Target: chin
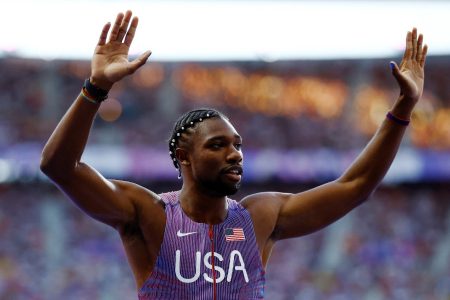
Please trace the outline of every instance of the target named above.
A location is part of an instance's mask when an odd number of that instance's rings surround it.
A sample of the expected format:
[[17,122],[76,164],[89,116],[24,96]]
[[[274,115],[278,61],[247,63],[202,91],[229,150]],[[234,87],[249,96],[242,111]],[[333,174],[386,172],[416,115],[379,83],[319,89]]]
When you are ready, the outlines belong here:
[[211,183],[207,186],[209,186],[208,190],[210,190],[210,192],[216,196],[230,196],[236,194],[239,190],[241,186],[241,182],[236,183],[234,184],[226,183],[220,182],[222,183],[211,184]]
[[241,182],[239,182],[233,185],[229,185],[224,188],[224,196],[230,196],[236,194],[239,190],[241,186]]
[[230,196],[235,195],[238,191],[240,189],[236,188],[235,189],[229,190],[225,193],[224,192],[224,196]]
[[241,182],[240,182],[236,184],[233,189],[230,193],[229,195],[233,195],[237,193],[239,190],[241,186]]

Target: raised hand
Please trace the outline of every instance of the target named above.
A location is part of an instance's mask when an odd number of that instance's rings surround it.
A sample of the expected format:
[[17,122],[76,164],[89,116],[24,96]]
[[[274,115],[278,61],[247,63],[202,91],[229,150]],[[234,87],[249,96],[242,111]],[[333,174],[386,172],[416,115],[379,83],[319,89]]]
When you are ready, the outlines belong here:
[[408,32],[406,38],[406,47],[403,58],[399,67],[395,62],[391,62],[392,72],[398,83],[401,90],[401,94],[406,101],[411,101],[414,105],[422,95],[424,82],[424,67],[428,48],[427,45],[422,46],[423,42],[423,35],[421,34],[417,37],[417,29],[413,28],[412,32]]
[[[121,13],[118,14],[110,33],[111,23],[105,24],[102,31],[97,45],[95,49],[91,65],[91,74],[90,81],[96,86],[105,90],[109,90],[113,84],[128,75],[133,73],[146,62],[152,51],[146,51],[133,61],[128,61],[128,53],[136,31],[138,23],[138,18],[134,16],[131,20],[132,15],[132,11],[127,11],[125,14]],[[107,40],[109,32],[109,39]]]

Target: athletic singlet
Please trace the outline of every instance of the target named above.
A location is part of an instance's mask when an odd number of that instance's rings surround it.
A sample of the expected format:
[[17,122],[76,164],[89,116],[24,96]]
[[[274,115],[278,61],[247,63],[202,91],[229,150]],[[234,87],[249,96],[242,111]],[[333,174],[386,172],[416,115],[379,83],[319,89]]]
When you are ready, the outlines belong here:
[[[178,198],[179,192],[171,192],[160,195],[165,204],[165,210],[167,218],[163,241],[152,273],[143,285],[138,294],[140,300],[161,299],[167,300],[202,299],[206,300],[213,299],[214,291],[217,299],[225,300],[244,299],[263,299],[264,293],[265,275],[256,241],[252,222],[249,212],[237,202],[227,198],[228,212],[225,222],[215,225],[194,222],[183,212]],[[215,278],[216,283],[214,290],[213,264],[214,261]]]

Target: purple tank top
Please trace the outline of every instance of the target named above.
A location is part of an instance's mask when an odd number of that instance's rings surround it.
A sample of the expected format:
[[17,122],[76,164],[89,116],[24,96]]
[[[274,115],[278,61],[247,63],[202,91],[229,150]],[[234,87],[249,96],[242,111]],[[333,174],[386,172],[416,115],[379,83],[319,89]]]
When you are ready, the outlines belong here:
[[256,241],[253,225],[249,212],[237,202],[227,198],[228,214],[224,222],[211,227],[207,224],[194,222],[183,212],[178,199],[179,192],[171,192],[160,195],[166,206],[165,210],[167,218],[163,240],[155,266],[152,273],[143,285],[138,294],[140,300],[161,299],[167,300],[194,299],[213,299],[214,289],[212,267],[214,253],[214,263],[216,287],[216,299],[263,299],[264,293],[265,275]]

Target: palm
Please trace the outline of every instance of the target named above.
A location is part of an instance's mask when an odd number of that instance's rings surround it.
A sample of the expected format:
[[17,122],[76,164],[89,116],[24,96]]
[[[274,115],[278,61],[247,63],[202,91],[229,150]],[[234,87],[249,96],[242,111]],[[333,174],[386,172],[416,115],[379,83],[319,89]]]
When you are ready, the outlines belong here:
[[401,86],[403,94],[408,95],[412,98],[419,98],[422,94],[424,82],[424,70],[415,62],[410,62],[400,67],[400,72],[404,78],[404,84]]
[[[99,41],[95,50],[91,65],[91,79],[101,88],[106,89],[110,89],[113,84],[127,75],[131,74],[144,64],[150,55],[149,51],[142,54],[136,59],[132,61],[128,60],[129,49],[133,39],[138,23],[137,17],[135,17],[131,20],[132,15],[131,11],[127,11],[124,16],[121,12],[117,17],[110,33],[111,24],[106,24],[103,28]],[[110,36],[108,42],[106,40],[109,32]],[[127,27],[132,20],[129,28]]]
[[119,80],[128,74],[129,74],[128,67],[129,63],[128,59],[128,55],[129,47],[122,43],[113,42],[109,42],[108,44],[101,46],[97,46],[94,55],[92,62],[92,73],[97,75],[101,75],[106,80],[110,82],[115,82]]
[[427,46],[422,47],[423,38],[422,34],[417,37],[417,30],[414,28],[412,32],[408,32],[406,40],[406,48],[400,67],[394,69],[394,75],[400,87],[402,95],[406,98],[416,102],[420,97],[422,95],[424,83],[424,67],[427,50]]

